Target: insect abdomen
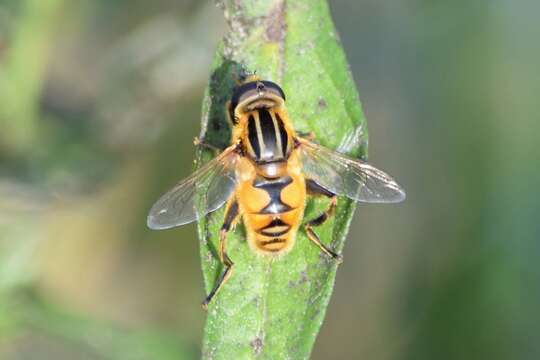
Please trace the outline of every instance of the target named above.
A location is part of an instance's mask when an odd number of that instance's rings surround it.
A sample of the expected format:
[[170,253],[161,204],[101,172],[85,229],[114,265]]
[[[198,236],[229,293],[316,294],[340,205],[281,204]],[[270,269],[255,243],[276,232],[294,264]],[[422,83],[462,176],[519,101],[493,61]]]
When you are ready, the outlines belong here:
[[293,246],[298,225],[301,220],[303,208],[296,208],[283,213],[270,215],[256,214],[247,214],[247,222],[252,225],[248,231],[250,232],[249,241],[252,248],[257,251],[269,254],[275,254],[284,252],[288,250]]
[[245,184],[240,192],[238,198],[244,210],[244,221],[248,234],[248,241],[252,249],[263,254],[278,254],[289,250],[294,244],[296,232],[301,221],[304,209],[305,189],[303,179],[295,176],[286,176],[281,178],[271,180],[262,178],[257,178],[248,184]]

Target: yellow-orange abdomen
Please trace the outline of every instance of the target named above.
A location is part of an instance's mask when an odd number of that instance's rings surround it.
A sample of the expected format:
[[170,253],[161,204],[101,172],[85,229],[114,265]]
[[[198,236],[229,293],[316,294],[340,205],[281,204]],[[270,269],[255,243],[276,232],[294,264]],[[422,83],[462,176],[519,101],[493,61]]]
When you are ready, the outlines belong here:
[[243,181],[237,188],[237,198],[242,213],[248,236],[248,243],[254,251],[264,254],[281,254],[291,249],[294,244],[297,230],[302,220],[304,209],[306,192],[304,179],[300,172],[288,171],[285,176],[275,179],[269,179],[254,175],[252,179]]

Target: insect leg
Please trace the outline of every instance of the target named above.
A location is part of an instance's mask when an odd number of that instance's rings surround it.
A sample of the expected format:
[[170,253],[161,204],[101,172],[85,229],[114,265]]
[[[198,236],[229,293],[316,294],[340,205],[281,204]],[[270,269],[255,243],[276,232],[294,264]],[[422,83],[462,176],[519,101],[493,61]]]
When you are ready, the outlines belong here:
[[234,198],[227,207],[224,222],[220,231],[220,238],[219,257],[221,262],[224,266],[224,269],[215,286],[202,303],[202,306],[206,311],[210,302],[230,277],[232,274],[234,264],[226,252],[226,240],[227,234],[239,216],[238,205],[237,201]]
[[341,255],[334,252],[321,242],[317,234],[313,230],[313,228],[322,224],[333,214],[337,203],[337,198],[335,194],[325,189],[312,180],[308,179],[306,181],[307,192],[313,195],[322,195],[330,198],[331,200],[330,204],[326,210],[319,216],[307,222],[304,226],[308,238],[326,254],[335,260],[340,264],[343,260]]
[[217,153],[222,151],[223,150],[211,144],[205,142],[198,137],[195,137],[193,140],[193,144],[196,146],[200,146],[208,149]]

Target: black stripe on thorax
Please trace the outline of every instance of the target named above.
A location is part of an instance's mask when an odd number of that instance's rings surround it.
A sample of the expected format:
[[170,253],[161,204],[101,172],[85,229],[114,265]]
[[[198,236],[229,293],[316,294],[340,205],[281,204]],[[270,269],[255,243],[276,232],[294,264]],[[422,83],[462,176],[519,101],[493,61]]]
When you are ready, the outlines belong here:
[[264,144],[264,151],[261,155],[261,158],[270,160],[272,159],[283,158],[283,154],[282,149],[278,148],[277,144],[278,140],[276,136],[276,129],[274,125],[274,120],[271,115],[267,110],[263,109],[259,111],[259,117]]
[[260,145],[258,139],[258,135],[254,116],[250,115],[248,119],[248,139],[255,154],[255,158],[257,159],[261,157],[260,149]]
[[273,110],[263,109],[258,109],[250,114],[248,118],[248,124],[247,128],[248,134],[248,138],[254,153],[254,160],[257,162],[266,162],[283,160],[287,157],[288,139],[287,133],[283,122]]
[[282,142],[282,149],[283,153],[287,158],[288,156],[288,135],[283,122],[279,115],[275,112],[274,111],[274,116],[275,116],[279,131]]

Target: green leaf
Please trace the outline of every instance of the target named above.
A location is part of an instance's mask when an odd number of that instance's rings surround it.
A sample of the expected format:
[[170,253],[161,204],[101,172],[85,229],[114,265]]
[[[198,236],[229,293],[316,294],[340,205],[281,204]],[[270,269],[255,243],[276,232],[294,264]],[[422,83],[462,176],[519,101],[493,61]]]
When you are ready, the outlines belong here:
[[[0,334],[3,340],[11,338],[17,338],[20,349],[17,353],[21,358],[27,358],[34,348],[36,340],[49,346],[70,350],[84,358],[115,360],[144,360],[148,359],[173,360],[186,360],[195,358],[195,351],[187,342],[180,340],[178,334],[150,329],[139,330],[123,328],[104,321],[90,318],[81,314],[72,313],[58,307],[46,301],[30,290],[24,289],[3,297],[0,309]],[[0,347],[0,357],[4,353]]]
[[[313,131],[319,143],[354,156],[366,157],[367,133],[358,95],[326,3],[322,0],[243,0],[230,0],[221,2],[230,30],[218,48],[204,102],[201,137],[207,142],[222,148],[229,144],[230,135],[224,112],[225,105],[235,84],[235,77],[244,69],[255,71],[263,78],[279,83],[286,92],[288,113],[297,131]],[[308,240],[304,232],[300,229],[294,249],[286,255],[273,259],[256,255],[247,246],[243,225],[239,224],[236,230],[228,235],[227,250],[235,266],[233,275],[210,304],[203,342],[203,359],[301,359],[308,358],[320,327],[332,292],[337,265]],[[211,290],[223,268],[218,260],[219,232],[223,219],[223,208],[200,221],[198,227],[201,246],[202,267],[207,293]],[[316,230],[323,242],[341,252],[355,205],[349,199],[339,197],[336,215]],[[327,199],[309,199],[305,213],[305,220],[314,218],[328,206]],[[216,155],[201,149],[199,155],[199,164]]]
[[20,8],[18,16],[16,29],[10,39],[7,54],[0,64],[0,122],[3,130],[0,134],[0,146],[11,152],[18,153],[33,152],[34,141],[38,138],[39,123],[38,114],[40,96],[43,85],[49,52],[54,42],[54,32],[65,3],[64,0],[21,0],[18,5]]

